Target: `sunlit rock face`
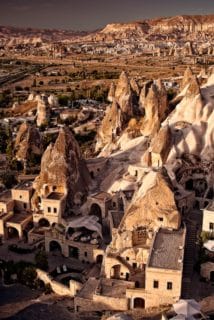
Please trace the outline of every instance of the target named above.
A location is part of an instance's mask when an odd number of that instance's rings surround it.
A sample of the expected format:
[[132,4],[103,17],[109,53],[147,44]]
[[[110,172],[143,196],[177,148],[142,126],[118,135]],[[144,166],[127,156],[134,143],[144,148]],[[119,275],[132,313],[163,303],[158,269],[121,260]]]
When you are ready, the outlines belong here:
[[39,94],[36,98],[37,103],[37,126],[39,126],[39,127],[48,123],[50,114],[50,106],[48,102],[48,97],[44,95],[40,96]]
[[[98,131],[97,138],[96,150],[101,152],[101,150],[109,147],[111,149],[116,141],[116,139],[126,127],[129,121],[138,111],[137,95],[133,90],[130,83],[129,79],[126,73],[122,72],[119,79],[116,88],[114,84],[111,85],[108,97],[109,101],[112,101],[112,104],[107,108],[105,116],[102,122],[101,126]],[[134,89],[138,90],[137,89],[136,84]],[[133,80],[131,85],[134,85]]]
[[145,113],[145,115],[142,121],[141,129],[141,133],[145,136],[154,136],[158,131],[160,127],[161,121],[163,120],[167,107],[167,96],[166,91],[161,81],[159,80],[155,83],[149,83],[145,85],[141,92],[139,104],[141,109],[143,109]]
[[174,111],[170,114],[167,120],[174,134],[174,146],[171,151],[168,159],[169,161],[181,156],[184,153],[188,153],[197,155],[204,159],[211,160],[214,156],[213,147],[214,149],[214,102],[213,98],[214,90],[214,78],[212,74],[209,78],[207,84],[200,88],[197,78],[187,69],[183,82],[182,92],[180,93],[181,101],[176,107]]
[[175,229],[179,229],[181,220],[181,216],[177,208],[172,187],[167,176],[163,173],[151,171],[143,178],[141,187],[139,189],[136,193],[119,227],[118,231],[109,247],[113,250],[119,251],[125,248],[132,247],[133,243],[132,244],[133,239],[132,235],[134,231],[143,227],[151,231],[157,230],[161,226]]
[[42,140],[39,132],[37,128],[26,123],[23,123],[19,128],[15,142],[15,147],[14,145],[15,151],[15,155],[16,159],[23,162],[28,161],[30,157],[37,156],[41,155],[43,151],[42,142]]
[[41,170],[39,176],[35,179],[34,184],[35,194],[33,200],[33,205],[35,209],[38,209],[37,205],[38,203],[38,197],[46,197],[50,193],[54,191],[56,192],[63,193],[66,197],[66,205],[69,210],[72,207],[76,200],[81,201],[87,193],[90,182],[90,176],[84,160],[82,158],[79,146],[72,134],[68,128],[62,128],[60,132],[55,144],[50,144],[47,148],[43,155],[41,163]]

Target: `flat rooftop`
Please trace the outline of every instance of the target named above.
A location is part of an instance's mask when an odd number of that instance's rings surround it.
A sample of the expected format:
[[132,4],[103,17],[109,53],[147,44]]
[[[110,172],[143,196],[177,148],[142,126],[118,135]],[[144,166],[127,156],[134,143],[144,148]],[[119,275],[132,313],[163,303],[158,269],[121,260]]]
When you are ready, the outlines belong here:
[[10,190],[9,190],[2,192],[0,195],[0,202],[6,203],[12,199],[12,195]]
[[100,192],[98,193],[97,193],[93,195],[91,195],[91,197],[96,199],[103,200],[107,198],[110,198],[110,194],[106,192]]
[[32,188],[33,182],[31,181],[23,181],[21,182],[12,189],[19,190],[28,190]]
[[23,222],[29,217],[30,217],[30,215],[26,213],[16,213],[6,222],[9,223],[15,223],[19,224]]
[[182,270],[185,241],[185,230],[183,229],[177,230],[179,231],[164,229],[160,229],[156,235],[150,258],[149,260],[148,267],[155,268],[167,269],[172,270]]
[[209,204],[208,205],[205,209],[206,210],[210,211],[214,211],[214,202],[213,202]]
[[131,282],[121,280],[111,279],[104,279],[104,278],[100,280],[100,283],[101,295],[109,297],[121,298],[125,298],[126,296],[126,289],[133,289],[134,287],[133,283]]
[[79,297],[91,300],[93,299],[93,295],[95,292],[99,282],[99,280],[94,278],[89,278],[87,282],[85,283],[83,287],[79,292],[77,295]]
[[64,196],[64,194],[62,193],[57,192],[53,192],[49,194],[47,198],[47,199],[52,200],[61,200]]

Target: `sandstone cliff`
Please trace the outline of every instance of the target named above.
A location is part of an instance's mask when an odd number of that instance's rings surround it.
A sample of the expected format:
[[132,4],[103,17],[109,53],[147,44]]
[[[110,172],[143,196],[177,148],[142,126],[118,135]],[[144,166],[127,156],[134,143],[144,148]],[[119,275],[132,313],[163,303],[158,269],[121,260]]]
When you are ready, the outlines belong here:
[[34,209],[38,211],[38,197],[45,197],[53,191],[63,193],[66,197],[66,203],[68,210],[76,203],[81,203],[84,197],[87,193],[90,180],[90,176],[84,160],[82,158],[79,146],[68,128],[61,129],[58,137],[54,145],[50,144],[42,156],[40,175],[35,179],[34,184],[35,194],[32,201]]
[[97,138],[96,150],[98,151],[109,147],[110,149],[125,128],[131,118],[138,113],[138,109],[137,96],[133,90],[131,86],[130,81],[126,73],[122,72],[118,81],[116,88],[112,85],[110,89],[109,96],[109,100],[112,101],[112,105],[107,108],[105,116],[100,127],[98,131]]
[[30,157],[32,158],[35,154],[35,156],[39,156],[43,153],[42,142],[41,137],[39,131],[33,126],[28,125],[27,123],[23,123],[19,128],[15,142],[15,156],[17,160],[22,161],[28,161]]
[[132,233],[136,230],[143,228],[152,231],[156,230],[161,226],[175,229],[179,229],[181,220],[180,214],[177,208],[171,185],[168,178],[165,174],[151,171],[143,178],[141,187],[139,189],[136,193],[126,213],[110,246],[110,250],[119,251],[133,246],[132,242],[133,238]]
[[35,99],[37,102],[37,126],[47,125],[46,124],[48,123],[50,114],[50,106],[48,101],[48,97],[44,95],[40,96],[39,94]]
[[158,132],[161,123],[163,119],[168,106],[167,101],[167,93],[162,83],[159,79],[156,83],[147,83],[142,90],[140,96],[139,104],[140,108],[144,110],[145,114],[144,118],[142,119],[141,132],[144,136],[154,136]]
[[[214,145],[214,103],[213,99],[214,89],[214,77],[211,75],[206,85],[200,87],[197,78],[188,71],[189,77],[185,87],[180,95],[182,99],[173,112],[169,116],[167,120],[174,132],[174,147],[171,151],[169,157],[169,161],[185,153],[189,153],[201,156],[203,158],[209,160],[213,159],[214,155],[213,151]],[[185,78],[184,83],[185,85]]]

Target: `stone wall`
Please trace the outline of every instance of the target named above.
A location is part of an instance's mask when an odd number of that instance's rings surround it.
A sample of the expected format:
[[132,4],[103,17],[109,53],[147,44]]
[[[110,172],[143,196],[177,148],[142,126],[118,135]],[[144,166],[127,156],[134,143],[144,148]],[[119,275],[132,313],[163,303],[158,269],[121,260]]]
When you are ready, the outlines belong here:
[[11,217],[13,216],[13,212],[9,213],[3,217],[0,218],[0,235],[4,237],[5,239],[7,235],[7,232],[5,235],[5,221],[6,221]]
[[0,214],[1,212],[4,213],[8,213],[13,210],[14,206],[14,201],[12,200],[6,203],[4,202],[0,202]]
[[69,282],[70,287],[68,287],[52,279],[45,271],[38,269],[36,269],[37,275],[37,277],[41,280],[46,284],[50,284],[51,287],[54,293],[61,296],[67,296],[74,297],[74,296],[76,293],[78,289],[79,291],[82,285],[73,280]]
[[205,209],[203,212],[203,225],[202,230],[208,232],[213,231],[211,230],[210,229],[210,223],[213,223],[214,225],[214,211],[210,211]]
[[78,311],[103,311],[107,310],[124,311],[128,310],[128,300],[125,298],[117,298],[109,297],[105,296],[93,295],[93,300],[91,300],[79,297],[75,297],[74,302],[75,300],[75,310]]
[[211,272],[214,272],[214,263],[212,262],[206,262],[208,263],[203,263],[201,266],[201,268],[200,275],[204,278],[208,280],[210,280],[211,276]]
[[[15,205],[20,209],[30,209],[30,201],[32,193],[32,191],[31,189],[27,190],[15,189],[13,189],[11,190],[12,194],[12,199],[15,200]],[[24,208],[24,203],[27,206],[25,207]]]
[[[157,268],[147,268],[146,271],[146,290],[149,292],[156,294],[160,296],[177,297],[179,300],[180,294],[181,296],[182,275],[182,271],[176,271]],[[172,284],[172,289],[170,290],[167,289],[167,282],[171,282]],[[158,288],[154,288],[153,283],[154,285],[154,281],[158,281]]]

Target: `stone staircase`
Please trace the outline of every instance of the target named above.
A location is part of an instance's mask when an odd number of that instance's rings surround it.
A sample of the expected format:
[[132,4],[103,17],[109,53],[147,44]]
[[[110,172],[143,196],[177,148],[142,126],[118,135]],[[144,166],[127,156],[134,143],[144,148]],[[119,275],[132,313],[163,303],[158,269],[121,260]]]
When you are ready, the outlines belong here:
[[187,222],[187,230],[186,241],[184,259],[183,275],[182,286],[182,298],[187,299],[191,297],[191,280],[193,275],[193,271],[194,265],[196,261],[196,249],[197,233],[196,224],[193,222]]

